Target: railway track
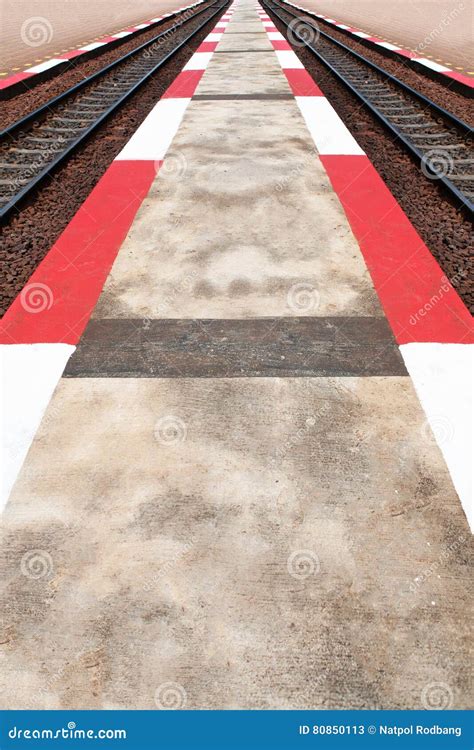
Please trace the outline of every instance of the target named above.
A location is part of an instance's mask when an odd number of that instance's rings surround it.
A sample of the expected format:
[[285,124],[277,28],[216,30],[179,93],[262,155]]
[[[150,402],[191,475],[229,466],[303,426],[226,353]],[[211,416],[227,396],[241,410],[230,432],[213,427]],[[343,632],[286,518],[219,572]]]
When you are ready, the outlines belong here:
[[454,198],[457,205],[472,216],[474,209],[474,148],[472,140],[473,130],[469,125],[458,118],[377,65],[320,29],[316,22],[291,10],[274,0],[262,0],[262,5],[288,28],[290,39],[307,48],[365,105],[420,163],[421,170],[428,179],[437,179]]
[[[190,16],[180,19],[177,23],[93,74],[25,116],[0,133],[0,219],[5,220],[24,198],[31,193],[46,176],[70,155],[151,76],[208,24],[211,19],[220,14],[228,3],[224,2],[213,2]],[[175,36],[189,26],[193,27],[184,36],[180,33],[175,45],[168,49]]]

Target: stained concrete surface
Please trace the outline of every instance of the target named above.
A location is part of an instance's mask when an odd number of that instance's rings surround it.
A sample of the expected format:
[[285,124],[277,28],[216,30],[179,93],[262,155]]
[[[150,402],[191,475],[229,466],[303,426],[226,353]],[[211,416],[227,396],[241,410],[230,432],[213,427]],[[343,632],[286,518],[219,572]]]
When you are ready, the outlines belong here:
[[[100,318],[123,317],[214,318],[300,315],[383,315],[367,269],[342,208],[319,161],[295,101],[192,101],[153,185],[138,214],[114,264],[93,316]],[[232,61],[239,55],[216,55],[195,93],[241,93],[253,88],[250,70]],[[264,62],[255,78],[267,76],[258,92],[284,92],[287,85],[275,58],[267,70]],[[241,69],[243,80],[241,90],[223,78],[220,86],[215,67],[222,65],[237,78]],[[307,291],[309,304],[298,305],[299,292]]]
[[[192,101],[148,196],[141,207],[109,277],[93,316],[100,318],[126,317],[215,318],[299,315],[383,315],[372,282],[341,205],[335,195],[295,101],[258,100],[259,96],[291,95],[291,91],[273,50],[266,52],[226,53],[256,44],[258,50],[267,36],[255,10],[243,7],[235,13],[195,92],[196,96],[217,96],[215,101]],[[255,96],[255,100],[222,101],[221,96]],[[293,299],[307,294],[310,298],[303,309]]]
[[[0,675],[4,708],[155,708],[155,690],[168,681],[184,688],[189,708],[420,708],[422,690],[431,683],[444,682],[453,695],[453,708],[467,708],[469,674],[465,520],[438,450],[428,433],[409,378],[321,379],[62,380],[6,510],[3,541],[2,664]],[[35,580],[23,557],[32,549],[42,556],[43,575]],[[414,580],[433,564],[437,572],[418,585]]]
[[407,375],[400,352],[386,319],[381,317],[285,318],[272,318],[213,320],[170,320],[92,319],[86,329],[79,348],[71,358],[65,372],[66,377],[261,377],[270,376],[289,377]]
[[[256,32],[248,33],[240,32],[237,40],[232,31],[227,30],[219,43],[218,54],[224,53],[237,48],[241,49],[257,51],[263,50],[272,51],[273,49],[267,35],[262,32],[262,27]],[[213,62],[211,58],[211,63]]]
[[[220,54],[212,59],[208,67],[206,77],[202,79],[196,90],[196,95],[247,94],[263,95],[292,94],[286,79],[281,75],[281,69],[274,52],[271,48],[266,55],[262,51],[227,54]],[[238,49],[243,44],[250,49],[251,40],[244,34],[238,36],[224,34],[228,44],[231,36],[233,40],[233,46],[228,49]],[[244,142],[241,147],[246,148],[248,143]],[[240,137],[245,138],[247,134],[241,133]],[[258,41],[260,36],[255,36]]]
[[[431,692],[453,709],[469,705],[468,527],[445,465],[408,376],[365,377],[63,378],[55,392],[6,509],[3,527],[0,618],[2,708],[159,708],[171,682],[175,708],[426,708]],[[355,241],[318,160],[308,153],[309,137],[293,102],[232,101],[192,102],[169,155],[123,246],[93,320],[99,327],[104,316],[115,333],[141,314],[144,334],[156,319],[206,317],[242,319],[297,316],[310,303],[313,320],[327,314],[357,318],[383,315]],[[201,82],[214,75],[214,93],[223,93],[211,66]],[[235,21],[251,15],[248,2],[243,2]]]

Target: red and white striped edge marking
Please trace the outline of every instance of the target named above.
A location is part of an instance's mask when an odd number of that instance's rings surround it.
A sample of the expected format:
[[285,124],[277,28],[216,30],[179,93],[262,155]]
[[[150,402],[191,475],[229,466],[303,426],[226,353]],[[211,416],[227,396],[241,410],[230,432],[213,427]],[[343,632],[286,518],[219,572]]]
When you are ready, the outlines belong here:
[[0,346],[0,369],[2,386],[5,396],[2,401],[0,446],[2,465],[2,476],[0,488],[0,511],[3,509],[38,427],[66,364],[75,347],[67,344],[35,344],[31,345]]
[[163,161],[187,107],[212,54],[207,45],[215,48],[222,34],[213,30],[177,77],[109,167],[8,310],[0,323],[0,361],[3,383],[7,390],[8,398],[1,417],[2,435],[1,445],[4,477],[0,495],[0,511],[6,501],[58,381],[87,323],[122,243]]
[[[472,340],[472,317],[424,243],[356,140],[293,52],[279,49],[280,43],[271,30],[266,33],[272,45],[314,142],[322,162],[341,201],[362,251],[398,343],[427,342],[462,343]],[[436,295],[436,302],[428,315],[425,308]]]
[[474,522],[472,507],[472,480],[469,470],[472,447],[472,387],[474,339],[472,317],[424,243],[378,173],[328,101],[322,94],[306,70],[299,70],[292,56],[282,54],[280,38],[267,25],[266,30],[316,147],[321,161],[341,202],[367,265],[380,300],[398,343],[408,371],[427,418],[424,433],[427,440],[436,440],[443,454],[455,487],[470,523]]
[[328,23],[353,35],[364,40],[391,51],[433,71],[456,81],[471,89],[474,89],[474,80],[469,76],[433,61],[414,52],[384,41],[375,36],[366,33],[354,27],[339,22],[322,14],[314,13],[314,11],[285,0],[287,4],[298,10],[321,19]]
[[459,344],[413,343],[400,346],[401,354],[427,418],[427,422],[423,430],[423,435],[428,441],[435,440],[442,452],[454,485],[463,507],[472,530],[474,530],[474,518],[472,476],[470,469],[474,450],[472,421],[473,405],[474,357],[474,346]]
[[6,89],[24,80],[29,79],[33,76],[42,73],[59,65],[67,63],[70,60],[123,38],[143,29],[153,25],[164,19],[173,17],[184,11],[195,7],[206,1],[204,0],[198,0],[198,2],[185,6],[171,13],[167,13],[163,15],[149,20],[116,33],[104,36],[99,40],[62,54],[58,57],[47,60],[37,65],[28,68],[20,72],[12,74],[0,80],[0,90]]

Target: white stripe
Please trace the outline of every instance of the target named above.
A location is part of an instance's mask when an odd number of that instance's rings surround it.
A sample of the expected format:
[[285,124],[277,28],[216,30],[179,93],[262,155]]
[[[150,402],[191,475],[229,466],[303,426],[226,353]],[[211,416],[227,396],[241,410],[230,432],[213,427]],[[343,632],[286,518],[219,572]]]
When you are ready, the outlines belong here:
[[123,31],[112,35],[111,36],[116,39],[123,38],[131,34],[133,32],[127,31]]
[[186,64],[183,69],[183,71],[190,70],[202,70],[206,69],[211,58],[213,54],[212,52],[195,52]]
[[204,42],[219,42],[222,38],[223,34],[221,33],[213,33],[211,32],[204,40]]
[[325,97],[295,97],[304,118],[309,131],[319,153],[323,155],[363,155],[364,151],[360,147],[329,102]]
[[143,23],[136,26],[135,27],[136,30],[147,28],[150,25],[148,21],[147,23]]
[[58,59],[54,58],[54,59],[49,60],[38,65],[27,69],[23,72],[34,73],[40,73],[54,67],[59,64],[66,62],[66,59]]
[[426,58],[413,58],[413,61],[423,65],[437,72],[451,72],[451,69],[449,68],[434,62]]
[[399,51],[401,48],[397,46],[390,43],[384,42],[377,42],[377,45],[385,48],[392,51]]
[[2,411],[0,420],[1,428],[1,447],[2,481],[0,496],[0,512],[5,505],[45,411],[66,364],[76,347],[65,344],[13,344],[0,346],[0,361],[1,383],[4,396],[1,401]]
[[357,32],[353,32],[355,36],[357,36],[361,38],[370,38],[370,35],[363,32],[355,31]]
[[180,124],[185,111],[191,99],[187,98],[165,98],[158,102],[116,158],[116,160],[148,160],[153,161],[162,160]]
[[300,69],[305,68],[301,62],[293,51],[289,50],[277,50],[275,52],[281,65],[282,69]]
[[268,35],[269,40],[284,40],[284,38],[282,34],[280,32],[276,31],[277,32],[269,31],[271,32],[267,32],[267,37]]
[[[410,343],[399,347],[432,431],[447,464],[452,480],[472,529],[474,529],[474,513],[472,499],[472,474],[470,469],[472,465],[473,445],[472,408],[473,410],[472,386],[474,375],[474,346],[457,344],[421,343]],[[431,438],[427,427],[427,440]]]
[[104,42],[94,42],[96,43],[92,43],[80,48],[80,50],[84,52],[91,51],[107,44]]

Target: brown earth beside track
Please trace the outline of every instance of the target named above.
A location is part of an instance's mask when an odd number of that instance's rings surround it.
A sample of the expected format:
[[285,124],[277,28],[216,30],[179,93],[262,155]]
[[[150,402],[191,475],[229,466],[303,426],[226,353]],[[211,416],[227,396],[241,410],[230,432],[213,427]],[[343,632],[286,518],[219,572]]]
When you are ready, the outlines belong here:
[[[324,32],[382,68],[416,90],[429,98],[437,104],[468,123],[472,123],[474,114],[474,102],[447,86],[431,79],[422,73],[415,70],[401,58],[400,61],[369,47],[365,44],[357,41],[348,35],[317,19],[313,19]],[[287,6],[292,13],[297,13],[296,9]]]
[[[138,34],[128,41],[115,48],[106,51],[91,59],[77,63],[57,76],[37,85],[32,90],[27,90],[14,98],[2,102],[0,117],[0,128],[4,128],[10,125],[31,111],[42,105],[69,88],[75,85],[94,73],[167,30],[179,22],[179,17],[175,17]],[[203,10],[204,4],[196,9],[196,13]]]
[[[451,201],[441,190],[435,181],[429,181],[420,173],[420,168],[388,132],[372,116],[364,107],[311,52],[304,48],[292,47],[296,53],[383,178],[416,229],[467,306],[474,311],[474,291],[472,282],[474,271],[474,262],[471,251],[472,243],[472,225],[470,220],[459,213]],[[461,108],[457,113],[462,118],[462,106],[466,107],[470,104],[458,94],[444,91],[448,96],[459,101]],[[267,9],[268,13],[281,33],[287,38],[285,25]],[[403,80],[402,74],[405,69],[403,65],[393,62],[401,70],[392,72]],[[441,93],[443,89],[439,84],[432,83]],[[455,109],[446,103],[445,107],[456,113]],[[435,97],[426,92],[435,102]]]
[[[176,23],[178,19],[172,19],[148,31],[144,31],[135,38],[112,50],[107,51],[96,58],[77,64],[57,77],[39,84],[33,89],[10,100],[2,102],[0,117],[0,128],[6,127],[35,108],[43,104],[69,87],[81,81],[86,76],[90,75]],[[439,105],[447,109],[457,116],[469,122],[473,119],[474,105],[472,101],[417,72],[402,62],[398,62],[375,50],[370,50],[363,44],[349,38],[346,34],[330,29],[328,25],[321,22],[321,28],[332,36],[366,57],[403,81],[427,96]]]
[[418,52],[420,57],[427,57],[453,68],[462,67],[464,71],[472,71],[472,25],[473,21],[472,4],[466,0],[400,0],[357,0],[300,0],[299,4],[311,11],[325,15],[347,25],[352,25],[365,32],[403,48]]
[[133,4],[126,0],[116,0],[112,3],[92,0],[61,0],[34,0],[1,0],[0,9],[0,72],[10,71],[14,67],[24,68],[35,65],[39,61],[47,60],[66,50],[74,49],[94,41],[105,34],[111,34],[169,12],[175,11],[182,5],[176,0],[134,0]]
[[[96,184],[108,166],[119,152],[177,75],[207,34],[214,28],[216,21],[215,16],[202,30],[138,91],[120,110],[115,116],[102,127],[39,189],[37,193],[25,202],[20,213],[12,219],[3,231],[2,248],[0,252],[1,282],[0,315],[4,313]],[[191,24],[178,33],[183,36],[190,32]],[[178,37],[173,36],[173,45]]]

